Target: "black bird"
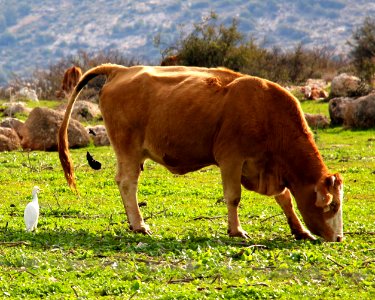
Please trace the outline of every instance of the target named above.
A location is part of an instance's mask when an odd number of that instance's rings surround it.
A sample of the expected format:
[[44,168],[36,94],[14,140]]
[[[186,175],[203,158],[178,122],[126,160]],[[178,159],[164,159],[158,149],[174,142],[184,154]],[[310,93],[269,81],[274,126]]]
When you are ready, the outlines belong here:
[[143,202],[139,202],[138,205],[140,207],[146,207],[147,206],[147,202],[145,201],[141,201]]
[[90,128],[89,130],[89,134],[93,134],[91,135],[96,136],[96,134],[94,130]]
[[87,154],[86,157],[89,165],[92,169],[96,170],[100,170],[101,168],[101,163],[95,160],[87,150]]

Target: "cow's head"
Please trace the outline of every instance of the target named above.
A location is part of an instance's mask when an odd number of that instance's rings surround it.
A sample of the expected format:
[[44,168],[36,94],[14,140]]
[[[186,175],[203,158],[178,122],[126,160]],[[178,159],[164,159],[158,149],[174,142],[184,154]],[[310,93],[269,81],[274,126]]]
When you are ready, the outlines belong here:
[[327,241],[334,242],[342,241],[343,237],[342,207],[343,201],[343,180],[339,173],[333,175],[323,176],[316,185],[314,191],[315,201],[312,207],[307,208],[302,214],[305,222],[309,230],[313,233],[322,237]]

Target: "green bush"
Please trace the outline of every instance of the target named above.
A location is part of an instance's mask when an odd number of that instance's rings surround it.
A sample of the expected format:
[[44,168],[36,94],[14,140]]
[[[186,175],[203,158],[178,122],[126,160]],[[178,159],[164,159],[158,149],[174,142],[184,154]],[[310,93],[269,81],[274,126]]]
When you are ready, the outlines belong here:
[[366,81],[370,82],[375,79],[375,17],[367,17],[361,26],[355,30],[352,37],[352,41],[348,42],[352,49],[350,53],[354,65],[359,76]]
[[222,24],[217,24],[217,17],[213,12],[208,18],[201,23],[195,24],[192,33],[180,39],[177,44],[167,48],[162,51],[164,56],[176,54],[179,56],[180,63],[184,65],[194,66],[211,67],[225,66],[238,71],[245,62],[245,53],[243,52],[245,43],[244,36],[237,29],[237,21],[233,20],[232,24],[227,27]]
[[[252,75],[261,77],[284,84],[291,83],[300,83],[305,81],[309,78],[321,78],[327,74],[335,73],[337,69],[345,65],[345,61],[334,59],[334,53],[323,47],[310,50],[305,49],[302,44],[299,44],[292,49],[288,50],[283,50],[277,47],[270,49],[260,46],[253,37],[246,38],[238,29],[238,23],[235,18],[230,25],[219,24],[217,15],[212,13],[207,19],[200,23],[196,23],[192,32],[186,35],[182,30],[179,40],[161,51],[164,58],[170,56],[174,56],[178,57],[178,64],[190,66],[213,67],[217,67],[221,66]],[[160,46],[162,37],[158,36],[156,45]]]

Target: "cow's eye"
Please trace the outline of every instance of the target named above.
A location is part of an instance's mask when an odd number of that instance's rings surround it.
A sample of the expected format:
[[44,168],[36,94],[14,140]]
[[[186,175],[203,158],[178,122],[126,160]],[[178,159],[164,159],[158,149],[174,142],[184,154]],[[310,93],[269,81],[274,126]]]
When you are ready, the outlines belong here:
[[338,210],[338,203],[336,201],[332,201],[329,205],[331,211],[332,210],[333,212],[337,212]]

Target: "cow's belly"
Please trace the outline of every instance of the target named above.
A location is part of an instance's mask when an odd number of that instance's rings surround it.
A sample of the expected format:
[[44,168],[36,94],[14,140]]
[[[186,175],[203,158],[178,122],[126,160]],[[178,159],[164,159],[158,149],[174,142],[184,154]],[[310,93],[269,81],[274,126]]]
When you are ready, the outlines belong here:
[[198,170],[202,168],[216,163],[209,151],[205,153],[200,153],[195,148],[190,148],[191,151],[184,151],[188,149],[187,148],[183,150],[179,151],[175,149],[160,147],[150,147],[144,151],[145,155],[144,156],[145,159],[150,159],[166,167],[172,173],[181,175],[190,172]]
[[182,174],[196,170],[215,163],[213,151],[217,127],[217,121],[218,117],[216,113],[212,114],[200,111],[192,105],[188,108],[175,105],[174,113],[170,110],[161,110],[164,112],[157,115],[153,114],[149,119],[146,127],[143,147],[149,158],[165,166],[173,173]]
[[258,193],[263,195],[272,196],[278,195],[283,192],[285,188],[285,184],[282,179],[278,171],[269,166],[263,164],[255,163],[254,160],[247,160],[243,166],[241,181],[242,185],[247,189]]

